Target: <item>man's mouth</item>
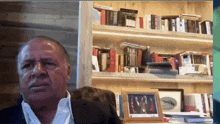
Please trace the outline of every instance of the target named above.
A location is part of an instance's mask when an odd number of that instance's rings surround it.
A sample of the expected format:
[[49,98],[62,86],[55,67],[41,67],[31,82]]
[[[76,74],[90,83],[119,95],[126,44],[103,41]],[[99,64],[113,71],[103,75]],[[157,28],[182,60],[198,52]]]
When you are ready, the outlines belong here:
[[45,83],[41,83],[43,84],[32,84],[30,87],[30,89],[34,91],[38,91],[45,90],[47,86],[48,88],[49,84]]

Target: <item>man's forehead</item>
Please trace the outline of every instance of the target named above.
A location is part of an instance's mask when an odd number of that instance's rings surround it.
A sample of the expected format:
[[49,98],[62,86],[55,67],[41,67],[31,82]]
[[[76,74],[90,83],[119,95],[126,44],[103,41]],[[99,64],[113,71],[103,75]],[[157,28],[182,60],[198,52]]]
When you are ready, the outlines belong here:
[[28,43],[30,50],[30,51],[41,50],[53,50],[54,51],[59,49],[59,46],[53,42],[48,40],[42,39],[33,39],[35,40],[31,40],[29,44]]
[[56,56],[64,55],[61,53],[62,51],[59,46],[60,45],[58,45],[55,43],[48,40],[40,39],[35,39],[30,41],[22,48],[22,49],[20,53],[20,55],[24,56],[22,58],[25,56],[27,55],[25,54],[34,53],[37,57],[37,54],[41,54],[42,56],[42,52],[44,54],[48,54],[48,55],[52,54],[56,54]]

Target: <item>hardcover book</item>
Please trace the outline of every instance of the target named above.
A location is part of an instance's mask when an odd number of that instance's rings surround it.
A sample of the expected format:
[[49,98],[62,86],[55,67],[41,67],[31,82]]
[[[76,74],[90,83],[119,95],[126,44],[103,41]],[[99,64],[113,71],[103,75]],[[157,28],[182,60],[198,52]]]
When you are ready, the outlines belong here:
[[152,62],[150,54],[150,48],[148,45],[147,49],[142,51],[142,64],[143,66],[147,66],[148,61],[149,62]]
[[143,28],[143,17],[139,17],[139,20],[140,28]]
[[101,16],[100,23],[101,25],[105,25],[106,23],[106,10],[102,9],[104,10],[101,10]]

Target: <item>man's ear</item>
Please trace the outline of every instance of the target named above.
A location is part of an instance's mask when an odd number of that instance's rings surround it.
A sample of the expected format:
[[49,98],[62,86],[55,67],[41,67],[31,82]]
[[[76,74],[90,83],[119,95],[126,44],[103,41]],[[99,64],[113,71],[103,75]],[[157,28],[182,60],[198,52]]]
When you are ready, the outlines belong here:
[[67,79],[70,80],[71,72],[71,70],[70,65],[67,65]]

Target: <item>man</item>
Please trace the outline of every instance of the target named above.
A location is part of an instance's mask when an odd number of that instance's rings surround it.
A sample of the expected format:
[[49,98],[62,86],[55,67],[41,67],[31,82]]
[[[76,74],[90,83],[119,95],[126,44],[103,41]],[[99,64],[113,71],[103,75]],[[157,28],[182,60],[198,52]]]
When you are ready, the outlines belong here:
[[69,56],[64,47],[54,40],[48,37],[40,36],[32,39],[25,44],[19,52],[17,59],[17,69],[18,71],[20,88],[23,99],[22,103],[17,106],[12,107],[4,109],[0,111],[0,123],[14,123],[21,124],[19,123],[36,124],[70,124],[92,124],[90,123],[99,124],[116,124],[121,123],[116,113],[112,107],[107,105],[107,104],[95,102],[91,102],[79,100],[75,101],[70,99],[70,93],[66,89],[66,83],[70,78],[70,69]]
[[134,113],[136,114],[140,114],[141,113],[141,109],[140,104],[138,100],[138,99],[137,95],[135,98],[134,105]]

